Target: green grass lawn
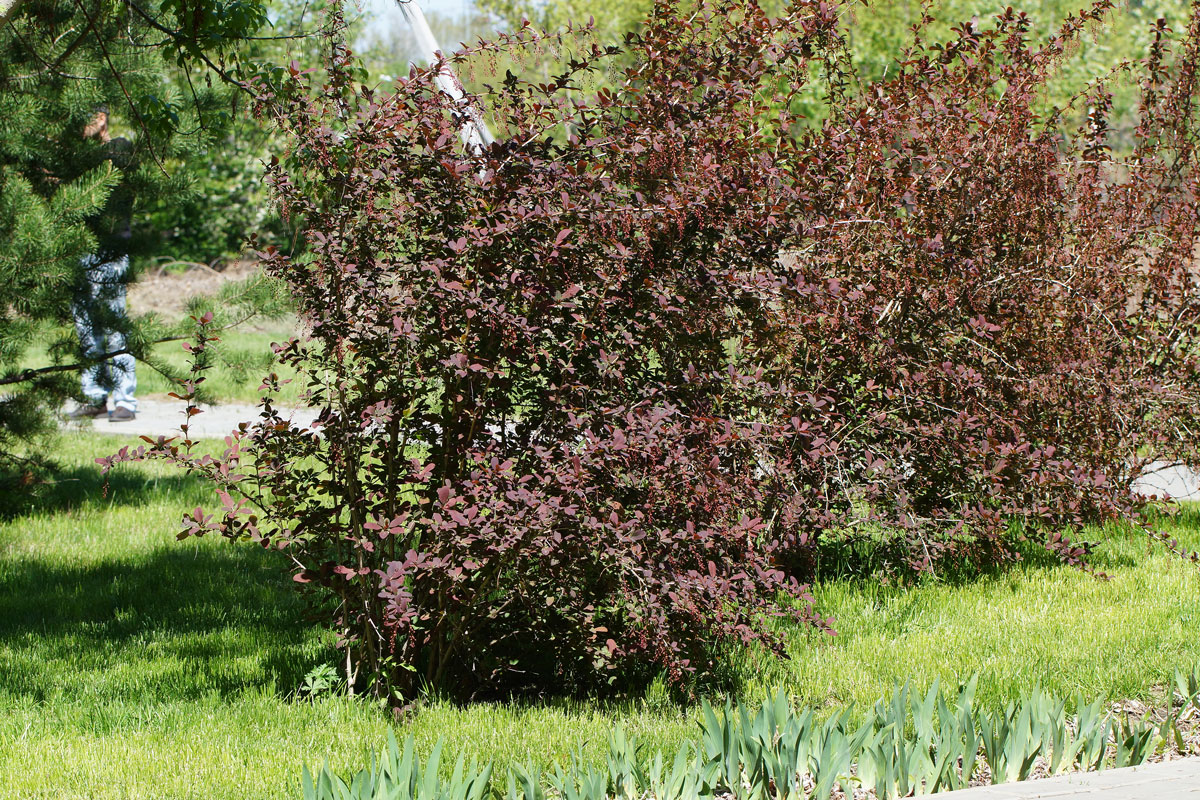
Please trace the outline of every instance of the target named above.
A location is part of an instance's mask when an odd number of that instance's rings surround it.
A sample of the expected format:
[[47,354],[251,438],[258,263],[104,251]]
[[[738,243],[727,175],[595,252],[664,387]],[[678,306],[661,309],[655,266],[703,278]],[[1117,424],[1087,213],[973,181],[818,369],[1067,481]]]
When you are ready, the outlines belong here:
[[[261,396],[258,387],[269,372],[274,371],[286,380],[294,377],[295,373],[289,367],[274,363],[270,347],[273,342],[283,342],[296,334],[296,324],[293,320],[265,321],[256,327],[221,332],[217,350],[217,361],[206,374],[205,389],[216,402],[235,402],[256,404]],[[143,364],[138,364],[139,395],[160,395],[179,390],[165,376]],[[153,347],[154,356],[180,372],[187,371],[190,356],[183,350],[181,342],[164,342]],[[293,381],[282,388],[277,402],[285,405],[298,403],[304,387]]]
[[[282,342],[297,334],[296,320],[284,318],[277,320],[266,320],[221,332],[213,367],[205,373],[205,389],[213,400],[219,403],[257,403],[261,396],[258,389],[262,380],[271,370],[287,381],[296,375],[290,368],[273,362],[270,346],[274,342]],[[168,378],[145,363],[139,363],[137,367],[138,397],[164,396],[169,392],[180,390]],[[182,348],[182,340],[158,343],[152,347],[153,357],[179,373],[187,372],[190,357]],[[18,365],[21,369],[41,367],[52,363],[44,346],[29,348]],[[284,405],[297,404],[305,387],[295,381],[282,386],[278,402]],[[50,330],[42,337],[45,342],[55,341],[62,336],[72,337],[74,332]]]
[[[329,760],[342,771],[362,765],[365,751],[381,747],[388,727],[413,732],[424,749],[443,735],[451,748],[501,765],[516,760],[545,764],[580,746],[597,755],[617,721],[652,747],[672,750],[694,731],[691,712],[650,697],[614,704],[568,702],[480,704],[464,708],[438,702],[422,703],[400,723],[379,707],[343,698],[298,699],[295,691],[310,668],[337,658],[329,636],[305,620],[278,555],[213,539],[175,541],[179,513],[208,501],[203,485],[157,466],[129,466],[116,473],[106,498],[93,459],[127,443],[122,437],[64,435],[56,452],[65,468],[57,484],[26,498],[9,498],[10,512],[0,518],[0,796],[8,798],[282,798],[298,796],[300,764]],[[736,664],[741,697],[752,701],[780,686],[802,703],[824,706],[871,703],[900,679],[924,687],[936,677],[951,685],[978,670],[981,702],[994,703],[1040,683],[1061,693],[1156,699],[1171,668],[1200,661],[1200,571],[1131,536],[1114,535],[1100,548],[1096,563],[1113,577],[1108,582],[1036,559],[1011,571],[962,584],[930,580],[908,591],[856,580],[828,582],[815,590],[819,609],[836,618],[837,636],[789,631],[791,661],[778,662],[750,653]],[[1171,526],[1184,544],[1200,546],[1200,512],[1190,511]]]

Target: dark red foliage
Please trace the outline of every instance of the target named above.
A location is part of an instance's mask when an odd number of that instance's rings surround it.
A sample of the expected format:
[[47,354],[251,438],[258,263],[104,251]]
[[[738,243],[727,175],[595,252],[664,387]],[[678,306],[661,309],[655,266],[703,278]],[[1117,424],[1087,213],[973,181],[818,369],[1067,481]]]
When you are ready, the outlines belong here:
[[[267,268],[291,287],[311,334],[277,350],[307,381],[318,427],[298,428],[266,402],[261,421],[233,435],[223,459],[197,459],[170,442],[150,449],[210,475],[222,488],[223,512],[188,516],[187,533],[214,531],[278,546],[296,563],[296,578],[324,603],[374,686],[408,693],[422,680],[460,694],[499,688],[587,687],[615,670],[665,670],[676,682],[710,669],[724,642],[760,643],[782,653],[771,617],[822,625],[797,578],[818,548],[873,541],[896,569],[933,570],[946,563],[984,563],[1013,556],[1013,520],[1067,561],[1080,562],[1079,525],[1133,512],[1132,482],[1148,457],[1196,460],[1198,312],[1191,260],[1197,232],[1194,76],[1200,35],[1194,20],[1171,52],[1165,29],[1145,65],[1142,121],[1123,157],[1109,149],[1105,87],[1090,87],[1075,108],[1044,114],[1046,81],[1082,29],[1109,12],[1106,0],[1068,21],[1050,42],[1030,42],[1025,17],[1010,10],[935,47],[920,39],[885,80],[863,85],[848,66],[838,3],[797,0],[776,20],[746,2],[694,7],[660,1],[646,27],[618,49],[579,48],[563,76],[533,85],[509,74],[474,100],[498,133],[498,142],[478,152],[463,147],[458,130],[468,112],[419,70],[384,94],[353,86],[348,52],[337,48],[325,85],[295,71],[261,100],[295,145],[268,174],[286,211],[307,221],[306,257],[265,253]],[[540,38],[527,30],[478,46],[475,55],[524,46]],[[579,90],[596,75],[607,88]]]

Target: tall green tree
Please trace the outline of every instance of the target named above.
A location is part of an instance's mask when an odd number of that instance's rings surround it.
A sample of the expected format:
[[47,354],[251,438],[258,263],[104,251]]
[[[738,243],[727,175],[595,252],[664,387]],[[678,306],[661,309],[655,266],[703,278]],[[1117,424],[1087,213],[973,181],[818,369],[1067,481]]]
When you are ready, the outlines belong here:
[[[138,211],[152,207],[164,197],[183,196],[194,179],[188,168],[189,156],[217,144],[229,133],[238,87],[263,70],[262,64],[245,55],[273,37],[265,0],[17,0],[6,4],[0,26],[0,471],[37,461],[37,448],[24,445],[52,426],[52,411],[78,390],[77,371],[90,363],[71,330],[71,300],[82,279],[82,258],[95,251],[132,210],[136,212],[126,250],[136,257],[162,238]],[[106,321],[126,333],[127,349],[143,358],[156,331],[127,320]],[[124,140],[122,148],[85,135],[85,128],[100,109],[108,109],[111,134]]]
[[[253,98],[246,93],[228,89],[222,110],[228,112],[228,123],[207,135],[189,137],[187,151],[167,168],[179,173],[187,184],[183,192],[161,195],[144,204],[139,213],[144,224],[156,233],[155,258],[207,263],[231,260],[245,254],[248,233],[255,233],[261,243],[288,247],[296,238],[292,221],[284,220],[271,200],[262,179],[264,165],[281,147],[274,127],[249,113]],[[246,66],[271,69],[295,62],[306,68],[321,66],[324,52],[320,33],[329,21],[327,0],[267,0],[270,25],[259,36],[237,42],[238,75],[248,72]],[[169,91],[175,105],[185,104],[191,98],[191,87],[214,77],[205,64],[192,60],[180,65],[168,64]],[[351,31],[362,24],[356,16],[344,23]]]
[[[1009,6],[1029,17],[1032,36],[1049,37],[1064,18],[1080,10],[1079,0],[1030,0],[1026,2],[975,0],[865,0],[847,8],[845,21],[850,54],[861,78],[878,78],[895,68],[913,42],[912,30],[926,12],[931,16],[922,33],[926,45],[952,40],[955,25],[991,26],[996,15]],[[1136,86],[1120,73],[1119,66],[1147,58],[1156,20],[1162,18],[1175,28],[1185,23],[1189,6],[1188,0],[1132,0],[1110,16],[1107,24],[1094,27],[1061,64],[1051,86],[1050,100],[1064,103],[1072,92],[1091,81],[1111,77],[1118,141],[1127,132],[1121,128],[1132,124],[1132,112],[1136,105]],[[605,43],[619,43],[627,32],[639,29],[653,8],[655,0],[476,0],[477,9],[494,17],[504,27],[514,31],[527,21],[534,26],[552,31],[590,22],[596,38]],[[758,4],[770,14],[779,14],[787,4],[787,0],[763,0]],[[546,58],[563,62],[552,50]]]

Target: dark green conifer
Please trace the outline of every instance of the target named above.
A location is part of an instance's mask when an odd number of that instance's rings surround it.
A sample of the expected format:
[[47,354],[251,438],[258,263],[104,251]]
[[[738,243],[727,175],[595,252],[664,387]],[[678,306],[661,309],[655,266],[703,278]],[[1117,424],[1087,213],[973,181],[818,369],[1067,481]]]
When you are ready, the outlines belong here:
[[[266,23],[266,6],[259,0],[199,0],[195,2],[136,0],[21,0],[0,10],[0,474],[37,461],[37,449],[27,443],[53,425],[53,412],[78,390],[78,370],[88,362],[71,329],[71,298],[82,277],[82,258],[103,248],[134,212],[126,247],[135,264],[157,237],[137,210],[151,208],[164,197],[183,196],[189,181],[188,154],[210,146],[228,131],[232,95],[253,66],[239,62],[239,48]],[[109,320],[126,333],[129,351],[144,359],[157,332],[125,320]],[[84,128],[100,109],[109,110],[111,134],[127,141],[123,147],[84,136]]]

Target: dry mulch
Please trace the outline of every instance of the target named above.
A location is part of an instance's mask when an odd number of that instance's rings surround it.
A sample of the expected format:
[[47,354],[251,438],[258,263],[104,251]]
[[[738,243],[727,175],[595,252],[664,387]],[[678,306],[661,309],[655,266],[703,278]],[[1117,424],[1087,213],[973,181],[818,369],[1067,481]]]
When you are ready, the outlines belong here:
[[[127,289],[127,301],[130,313],[136,315],[154,312],[168,319],[177,318],[183,314],[187,301],[196,296],[206,296],[216,294],[225,283],[242,280],[255,274],[258,270],[258,262],[253,260],[239,260],[213,266],[189,262],[172,262],[145,270],[139,280]],[[182,271],[175,268],[180,265],[186,267]]]

